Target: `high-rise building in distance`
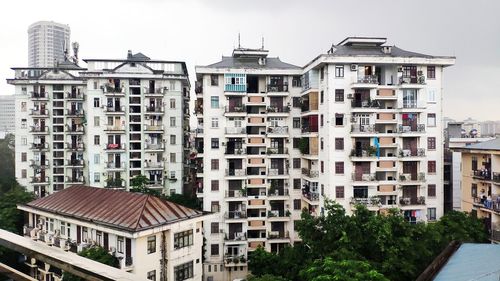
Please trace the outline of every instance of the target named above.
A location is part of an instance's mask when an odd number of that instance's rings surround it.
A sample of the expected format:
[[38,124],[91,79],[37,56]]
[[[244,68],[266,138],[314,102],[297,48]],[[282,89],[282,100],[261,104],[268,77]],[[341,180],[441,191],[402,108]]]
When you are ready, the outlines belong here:
[[64,47],[66,43],[69,47],[70,39],[70,29],[69,25],[62,24],[51,21],[39,21],[32,24],[28,29],[28,62],[30,67],[52,67],[58,62],[64,61]]

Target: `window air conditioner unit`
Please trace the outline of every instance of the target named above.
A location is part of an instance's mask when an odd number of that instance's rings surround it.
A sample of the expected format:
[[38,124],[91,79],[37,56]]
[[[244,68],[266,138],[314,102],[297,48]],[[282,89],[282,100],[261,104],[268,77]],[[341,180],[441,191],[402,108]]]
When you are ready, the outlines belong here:
[[358,66],[355,64],[351,64],[350,66],[350,70],[353,71],[357,71]]

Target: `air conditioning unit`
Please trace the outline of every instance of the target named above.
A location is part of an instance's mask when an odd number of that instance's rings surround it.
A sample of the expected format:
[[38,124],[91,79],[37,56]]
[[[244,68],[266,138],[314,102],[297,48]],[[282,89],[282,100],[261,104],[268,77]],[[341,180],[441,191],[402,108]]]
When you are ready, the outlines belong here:
[[356,123],[357,119],[355,117],[351,117],[350,120],[351,123]]
[[357,71],[358,67],[356,64],[351,64],[350,66],[350,70],[353,71]]
[[347,94],[347,99],[353,99],[353,94]]
[[421,75],[423,76],[419,76],[418,79],[418,83],[421,84],[425,84],[426,79],[425,76]]

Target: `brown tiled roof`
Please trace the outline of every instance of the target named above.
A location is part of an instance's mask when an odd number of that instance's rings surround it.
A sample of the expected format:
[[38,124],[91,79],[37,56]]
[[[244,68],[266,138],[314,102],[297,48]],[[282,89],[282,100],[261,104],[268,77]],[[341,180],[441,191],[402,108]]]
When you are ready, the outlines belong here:
[[151,195],[101,188],[90,187],[81,185],[75,185],[50,195],[33,201],[26,204],[28,206],[36,209],[71,217],[129,231],[137,231],[168,224],[203,215],[203,212],[188,208],[172,202],[167,201]]

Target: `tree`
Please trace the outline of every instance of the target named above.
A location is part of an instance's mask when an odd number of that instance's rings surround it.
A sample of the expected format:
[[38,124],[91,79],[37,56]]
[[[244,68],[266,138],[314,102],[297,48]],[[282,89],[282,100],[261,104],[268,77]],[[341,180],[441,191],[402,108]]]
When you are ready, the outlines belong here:
[[138,175],[136,176],[130,180],[130,184],[133,189],[138,191],[139,192],[143,191],[143,193],[147,191],[145,190],[149,190],[151,189],[147,189],[146,186],[149,181],[149,180],[146,176],[142,175]]
[[[101,263],[114,267],[119,268],[119,260],[114,256],[107,252],[107,250],[101,247],[97,246],[92,246],[94,247],[87,248],[81,251],[78,255],[82,256]],[[68,272],[64,272],[63,277],[63,281],[83,281],[83,279]]]
[[374,269],[372,267],[369,263],[362,261],[349,260],[335,261],[330,256],[322,260],[317,260],[309,267],[300,272],[303,281],[338,281],[342,280],[361,281],[388,281],[388,279]]
[[23,234],[22,233],[24,222],[23,212],[17,208],[17,204],[26,204],[34,199],[33,193],[26,192],[23,187],[14,187],[4,194],[0,196],[0,228],[12,232],[19,234]]
[[15,177],[15,168],[14,139],[15,141],[14,135],[10,134],[5,136],[5,138],[0,140],[0,167],[2,167],[0,170],[0,196],[14,188],[19,187]]
[[189,208],[194,209],[201,210],[202,208],[201,203],[197,197],[189,194],[179,194],[175,193],[169,196],[162,196],[163,199],[182,205]]
[[282,277],[269,274],[266,274],[262,276],[249,276],[248,281],[287,281],[289,280]]

